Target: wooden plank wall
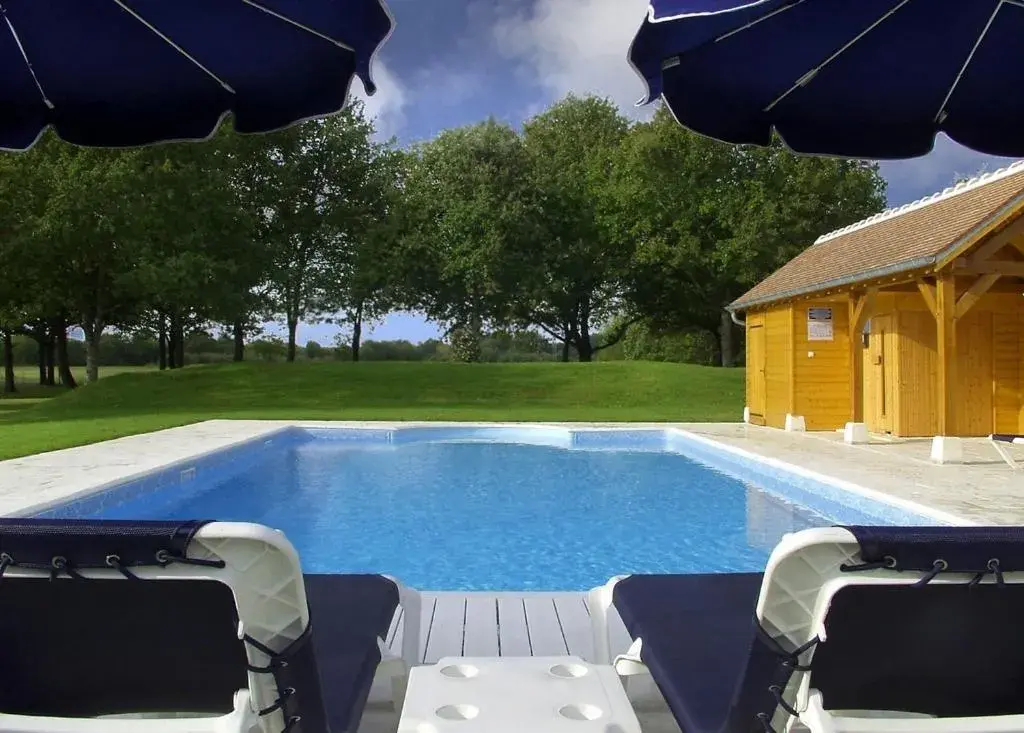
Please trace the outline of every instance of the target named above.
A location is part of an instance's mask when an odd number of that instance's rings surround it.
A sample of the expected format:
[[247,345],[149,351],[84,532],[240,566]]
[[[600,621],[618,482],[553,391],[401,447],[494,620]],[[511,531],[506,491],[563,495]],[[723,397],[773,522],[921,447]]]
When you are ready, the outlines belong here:
[[[795,414],[804,416],[807,430],[832,430],[842,428],[851,416],[849,344],[849,314],[845,300],[801,301],[792,308],[792,325],[794,336],[794,372],[796,383],[796,395]],[[832,307],[833,325],[833,339],[829,341],[809,341],[807,331],[807,309],[814,307]]]
[[[956,433],[963,436],[983,436],[993,432],[1018,432],[1023,431],[1021,386],[1024,382],[1024,368],[1020,365],[1024,355],[1024,315],[1020,296],[1012,293],[991,293],[984,296],[957,324],[957,393]],[[937,391],[936,331],[934,319],[918,293],[884,293],[880,296],[879,311],[895,312],[897,321],[897,345],[898,357],[895,400],[897,408],[893,434],[902,437],[921,437],[934,435],[937,430]]]
[[767,425],[773,427],[784,427],[786,414],[790,412],[789,398],[793,364],[792,341],[792,311],[788,304],[765,311],[765,329],[766,369],[765,375],[766,405],[765,416]]
[[[1021,418],[1023,377],[1024,357],[1024,303],[1019,303],[1017,313],[1007,312],[1008,308],[993,312],[992,324],[993,346],[993,383],[994,432],[1007,433],[1024,433],[1024,423]],[[1023,302],[1024,298],[1013,298]]]
[[[787,412],[803,416],[808,430],[840,430],[851,417],[848,345],[848,312],[843,301],[815,300],[783,305],[746,316],[748,323],[763,323],[765,334],[765,424],[783,428]],[[983,436],[995,432],[1024,433],[1024,300],[1019,293],[988,293],[957,323],[957,434],[965,436]],[[893,339],[886,346],[887,359],[892,360],[886,373],[893,434],[900,437],[925,437],[937,434],[937,353],[935,321],[919,292],[883,292],[878,295],[874,313],[892,315]],[[806,323],[808,307],[833,307],[833,341],[808,341]],[[877,413],[878,390],[873,388],[871,364],[865,363],[865,417]],[[754,395],[753,370],[747,370],[747,395]]]
[[896,402],[895,422],[893,432],[898,435],[933,436],[937,428],[937,331],[934,317],[926,308],[919,294],[920,308],[904,308],[898,311],[896,317],[897,341],[896,385],[902,385],[895,396]]
[[994,422],[993,396],[994,390],[993,360],[994,350],[992,322],[994,313],[980,307],[980,302],[956,325],[957,369],[957,409],[955,427],[958,434],[970,436],[983,436],[993,432]]

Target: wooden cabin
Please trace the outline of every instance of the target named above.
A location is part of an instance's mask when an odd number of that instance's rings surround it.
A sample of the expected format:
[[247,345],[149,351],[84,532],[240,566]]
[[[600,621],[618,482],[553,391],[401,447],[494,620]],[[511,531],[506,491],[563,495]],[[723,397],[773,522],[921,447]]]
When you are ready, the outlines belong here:
[[904,437],[933,436],[933,458],[942,461],[958,461],[958,437],[1024,432],[1024,162],[965,182],[928,198],[877,215],[819,238],[813,245],[730,305],[729,311],[745,314],[747,419],[751,423],[794,430],[845,431],[848,442],[860,442],[872,433]]

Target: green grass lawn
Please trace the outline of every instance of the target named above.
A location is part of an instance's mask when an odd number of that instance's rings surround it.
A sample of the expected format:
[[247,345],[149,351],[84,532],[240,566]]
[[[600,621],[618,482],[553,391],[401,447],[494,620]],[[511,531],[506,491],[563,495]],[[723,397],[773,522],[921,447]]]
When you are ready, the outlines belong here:
[[[743,402],[743,370],[641,362],[611,362],[587,364],[470,364],[371,362],[362,363],[308,362],[300,363],[250,363],[198,366],[172,371],[102,369],[100,382],[44,400],[37,391],[24,398],[0,402],[0,459],[83,444],[215,418],[374,420],[554,421],[735,421],[741,417]],[[25,402],[24,408],[4,409],[4,403]]]
[[[18,390],[13,394],[6,394],[0,393],[0,410],[15,408],[28,405],[29,401],[47,397],[53,397],[64,393],[64,389],[60,387],[43,387],[38,384],[38,369],[34,366],[15,366],[15,383]],[[154,371],[156,366],[139,367],[125,366],[103,366],[101,370],[101,376],[105,377],[120,374]],[[85,367],[72,367],[72,372],[78,384],[85,384]],[[12,404],[23,402],[27,404]]]

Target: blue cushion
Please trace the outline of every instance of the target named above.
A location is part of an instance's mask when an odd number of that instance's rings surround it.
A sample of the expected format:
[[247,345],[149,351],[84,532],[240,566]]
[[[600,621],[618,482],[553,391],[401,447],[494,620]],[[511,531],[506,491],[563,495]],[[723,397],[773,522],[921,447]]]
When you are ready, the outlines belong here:
[[[734,713],[733,708],[750,660],[756,634],[754,611],[763,575],[759,573],[682,575],[637,575],[626,578],[615,586],[613,601],[630,635],[643,641],[641,655],[680,726],[688,733],[709,733],[723,730]],[[765,668],[768,676],[778,668],[778,659],[773,657]],[[767,681],[757,689],[767,688]],[[746,722],[754,720],[751,712]]]

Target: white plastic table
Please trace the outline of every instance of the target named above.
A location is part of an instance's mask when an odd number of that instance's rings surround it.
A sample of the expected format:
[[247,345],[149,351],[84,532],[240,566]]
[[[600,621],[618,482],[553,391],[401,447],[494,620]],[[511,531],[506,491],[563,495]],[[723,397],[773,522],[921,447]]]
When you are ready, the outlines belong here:
[[400,733],[438,733],[484,731],[491,733],[543,733],[615,731],[619,733],[640,733],[640,725],[617,674],[612,666],[588,664],[578,657],[564,657],[444,658],[434,665],[414,667],[411,671],[398,729]]

